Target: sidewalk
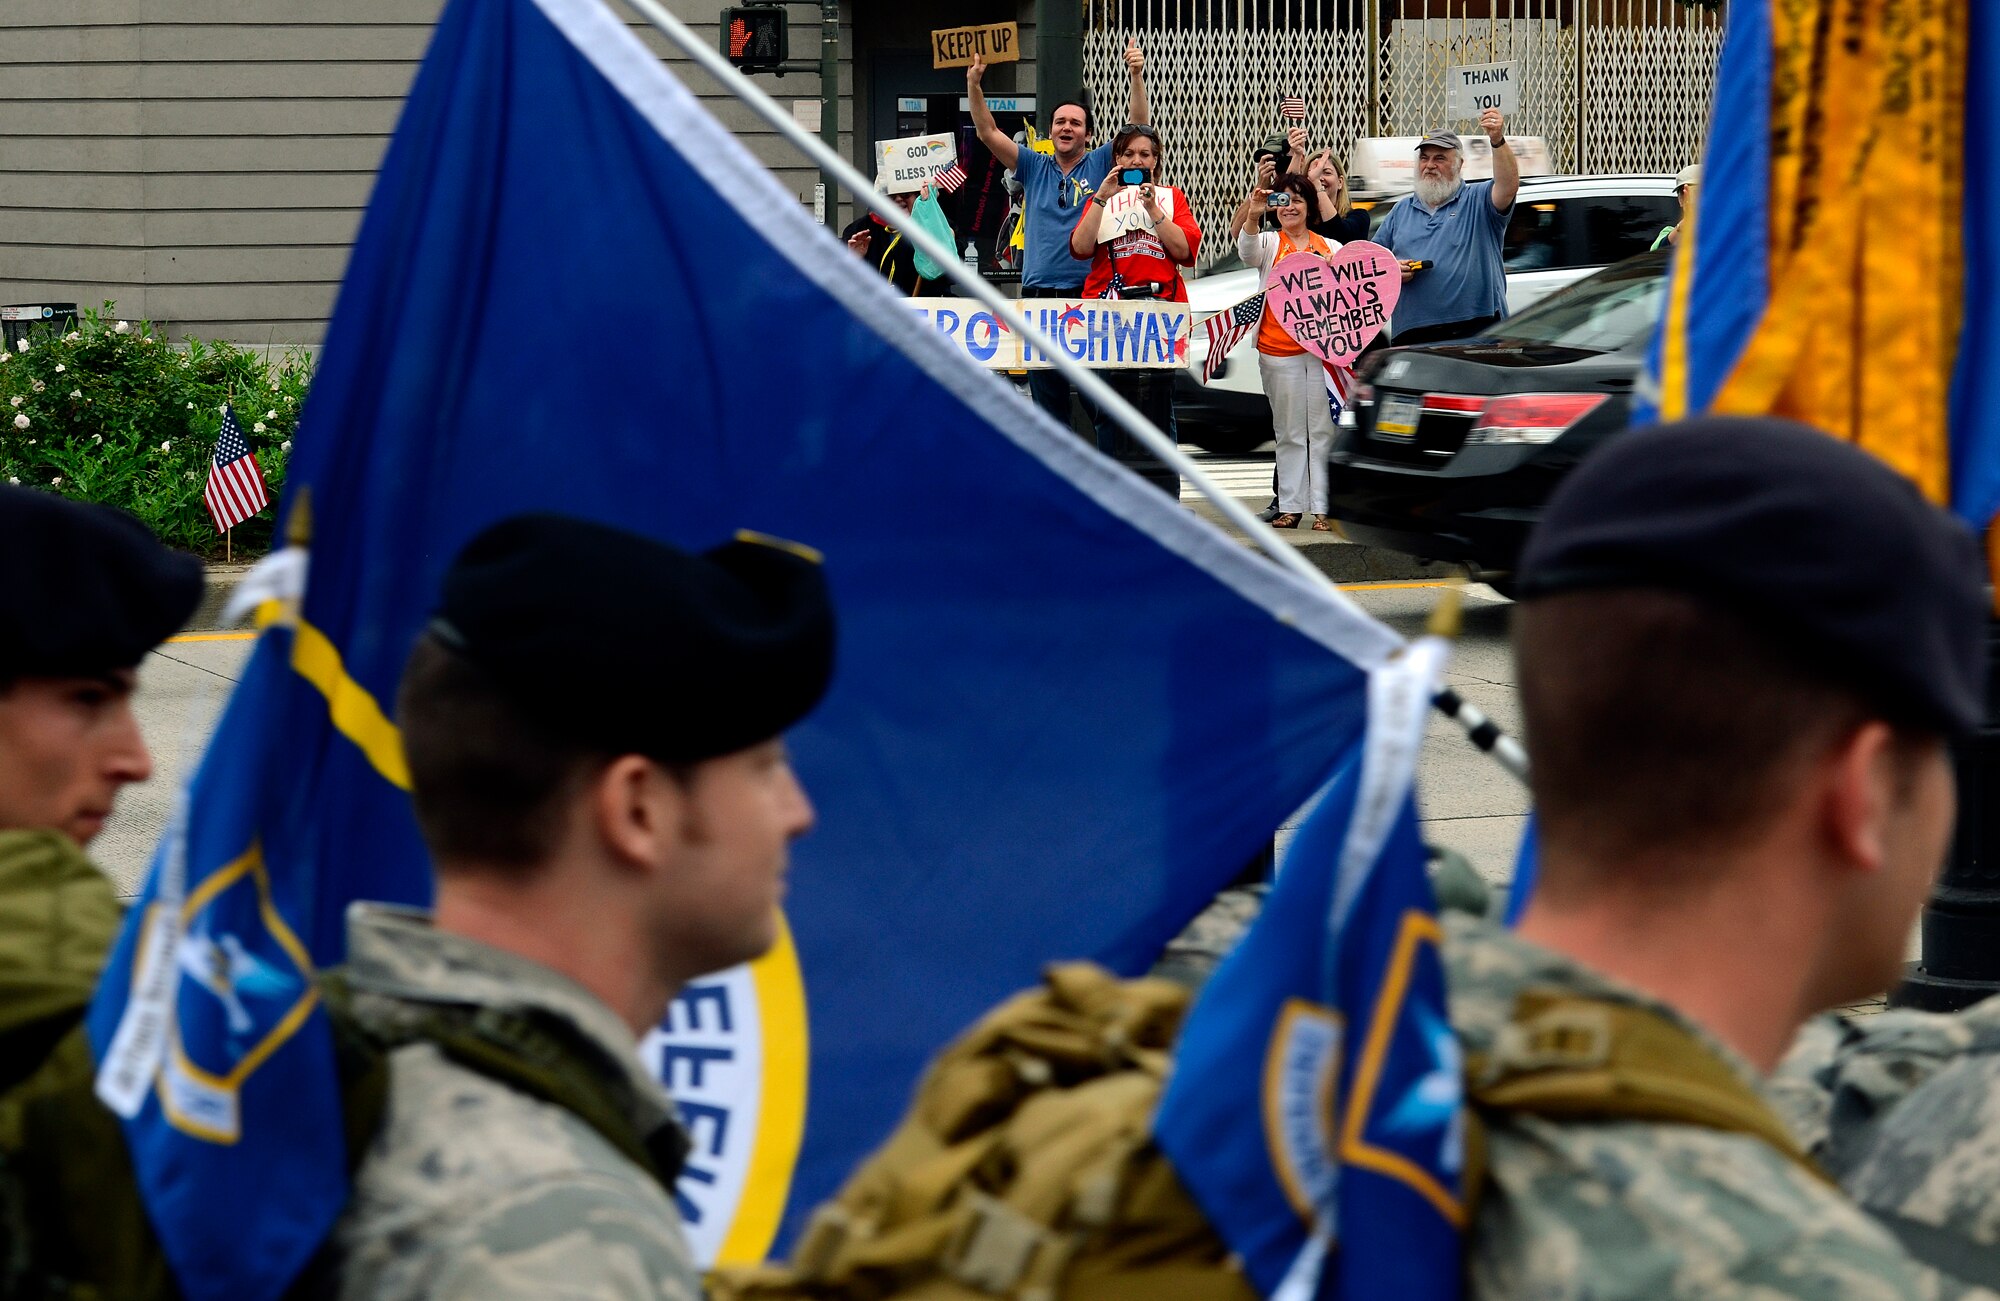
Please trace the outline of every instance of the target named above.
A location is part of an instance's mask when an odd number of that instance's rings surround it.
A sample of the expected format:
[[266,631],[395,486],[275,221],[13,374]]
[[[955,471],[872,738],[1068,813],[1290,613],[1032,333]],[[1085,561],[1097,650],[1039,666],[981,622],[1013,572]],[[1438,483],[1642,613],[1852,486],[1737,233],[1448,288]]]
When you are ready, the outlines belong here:
[[[1442,581],[1465,575],[1462,567],[1449,563],[1420,561],[1403,553],[1347,541],[1336,533],[1313,532],[1307,523],[1297,529],[1273,532],[1304,553],[1310,562],[1337,583],[1400,581]],[[1236,533],[1213,504],[1193,492],[1184,492],[1181,503],[1195,514],[1214,523],[1235,538]],[[1235,499],[1254,517],[1269,501],[1268,493],[1259,497]],[[1248,539],[1238,538],[1242,546],[1256,545]]]

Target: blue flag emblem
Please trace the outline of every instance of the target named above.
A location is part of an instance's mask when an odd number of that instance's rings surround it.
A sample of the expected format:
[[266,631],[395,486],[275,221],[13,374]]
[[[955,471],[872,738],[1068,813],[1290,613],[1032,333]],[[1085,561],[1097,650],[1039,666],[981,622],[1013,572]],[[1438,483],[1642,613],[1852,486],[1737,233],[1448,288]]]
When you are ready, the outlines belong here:
[[[715,122],[601,0],[451,0],[416,79],[353,251],[288,475],[287,522],[310,493],[310,573],[295,611],[265,632],[191,790],[185,832],[164,845],[91,1021],[107,1096],[117,1098],[153,1218],[191,1298],[277,1296],[324,1237],[345,1199],[347,1159],[325,1016],[292,982],[343,957],[342,912],[353,899],[423,904],[431,890],[392,708],[403,664],[453,556],[480,528],[517,511],[562,510],[701,549],[749,528],[819,549],[842,624],[839,669],[825,704],[787,739],[820,823],[794,851],[784,938],[764,960],[689,986],[645,1051],[680,1102],[694,1146],[678,1190],[691,1241],[705,1259],[762,1260],[895,1124],[925,1058],[1051,959],[1082,957],[1136,975],[1323,781],[1364,725],[1368,671],[1401,643],[1342,599],[1249,553],[1050,421],[948,346]],[[233,1080],[234,1140],[220,1094],[201,1094],[205,1132],[178,1124],[159,1102],[174,1036],[194,1084]],[[978,527],[936,529],[943,509]]]
[[[1368,732],[1300,829],[1260,918],[1202,992],[1183,1034],[1172,1079],[1156,1120],[1156,1137],[1188,1187],[1264,1295],[1287,1298],[1453,1298],[1460,1294],[1460,1235],[1464,1222],[1465,1121],[1461,1051],[1447,1018],[1438,926],[1411,785],[1426,709],[1445,650],[1427,638],[1373,675]],[[1262,1061],[1261,1073],[1244,1072],[1244,1061]]]

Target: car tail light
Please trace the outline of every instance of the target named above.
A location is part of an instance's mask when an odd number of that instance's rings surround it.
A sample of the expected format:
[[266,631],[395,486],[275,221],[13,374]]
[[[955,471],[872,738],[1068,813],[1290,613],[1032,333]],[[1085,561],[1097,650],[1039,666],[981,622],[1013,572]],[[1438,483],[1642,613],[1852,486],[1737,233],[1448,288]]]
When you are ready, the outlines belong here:
[[1552,441],[1607,400],[1604,394],[1547,393],[1507,395],[1489,398],[1465,441],[1467,446],[1482,444],[1543,444]]
[[1357,423],[1356,407],[1373,404],[1375,397],[1375,390],[1371,384],[1364,382],[1356,382],[1351,389],[1348,400],[1342,407],[1337,423],[1340,428],[1355,428]]

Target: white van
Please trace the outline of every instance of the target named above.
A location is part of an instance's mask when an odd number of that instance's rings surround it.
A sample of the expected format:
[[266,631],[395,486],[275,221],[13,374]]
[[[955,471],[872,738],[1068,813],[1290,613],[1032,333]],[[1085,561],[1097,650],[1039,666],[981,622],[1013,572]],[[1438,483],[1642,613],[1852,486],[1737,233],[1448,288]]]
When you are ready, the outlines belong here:
[[[1414,189],[1416,153],[1423,136],[1358,138],[1347,156],[1347,175],[1351,196],[1357,201],[1380,200],[1399,197]],[[1551,157],[1545,138],[1537,136],[1510,136],[1506,137],[1518,161],[1522,177],[1553,176]],[[1492,178],[1491,147],[1485,135],[1462,135],[1463,177],[1467,182]]]

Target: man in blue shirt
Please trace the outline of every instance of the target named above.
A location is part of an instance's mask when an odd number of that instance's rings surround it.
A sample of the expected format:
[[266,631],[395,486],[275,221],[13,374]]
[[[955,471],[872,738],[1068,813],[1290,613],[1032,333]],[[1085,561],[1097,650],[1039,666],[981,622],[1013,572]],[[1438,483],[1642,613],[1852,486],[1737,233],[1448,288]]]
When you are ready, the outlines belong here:
[[[1492,148],[1493,180],[1465,183],[1459,139],[1450,133],[1431,134],[1420,143],[1415,192],[1398,202],[1376,231],[1374,241],[1387,247],[1405,264],[1402,293],[1392,320],[1393,343],[1400,345],[1464,338],[1482,332],[1506,314],[1503,238],[1520,184],[1519,164],[1504,135],[1504,120],[1496,109],[1482,112],[1479,123]],[[1426,261],[1431,265],[1414,271],[1409,264]]]
[[[1049,114],[1049,137],[1054,147],[1053,157],[1025,148],[998,127],[981,90],[985,64],[977,59],[967,70],[968,99],[975,128],[982,143],[1002,166],[1014,172],[1022,187],[1024,232],[1023,297],[1080,297],[1089,262],[1071,257],[1069,241],[1087,200],[1109,174],[1112,164],[1111,144],[1087,148],[1094,125],[1090,108],[1077,97],[1056,100]],[[1061,424],[1069,426],[1071,385],[1058,370],[1030,370],[1029,387],[1036,403]],[[1128,39],[1125,58],[1130,78],[1130,111],[1133,124],[1149,124],[1149,111],[1143,81],[1144,57],[1135,40]]]

